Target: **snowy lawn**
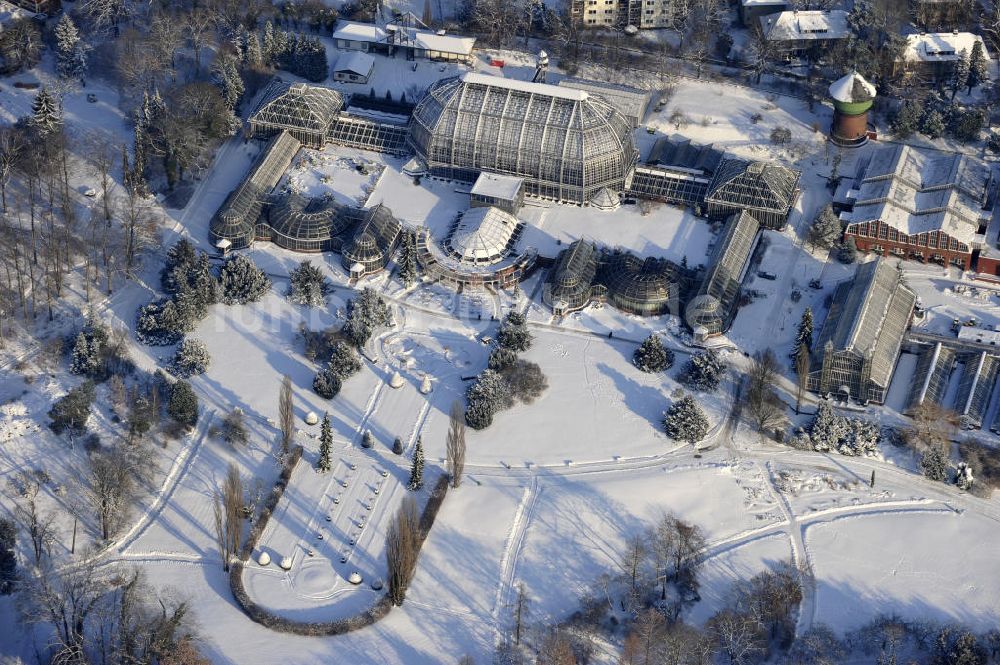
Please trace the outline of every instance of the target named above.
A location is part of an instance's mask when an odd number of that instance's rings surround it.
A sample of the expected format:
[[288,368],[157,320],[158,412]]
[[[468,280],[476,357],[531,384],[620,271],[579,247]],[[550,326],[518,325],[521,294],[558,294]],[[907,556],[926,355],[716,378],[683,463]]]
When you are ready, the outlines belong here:
[[933,512],[849,517],[812,526],[806,531],[807,543],[818,579],[817,612],[823,621],[844,631],[860,626],[876,614],[895,612],[906,617],[957,623],[982,631],[995,627],[1000,617],[996,599],[1000,593],[1000,581],[995,574],[995,554],[1000,545],[1000,538],[994,520],[971,513],[958,514],[943,509]]
[[383,160],[369,152],[357,151],[353,154],[341,147],[329,146],[322,151],[300,150],[294,159],[290,168],[278,183],[276,191],[295,192],[307,198],[315,198],[329,195],[339,202],[349,205],[364,205],[385,167]]

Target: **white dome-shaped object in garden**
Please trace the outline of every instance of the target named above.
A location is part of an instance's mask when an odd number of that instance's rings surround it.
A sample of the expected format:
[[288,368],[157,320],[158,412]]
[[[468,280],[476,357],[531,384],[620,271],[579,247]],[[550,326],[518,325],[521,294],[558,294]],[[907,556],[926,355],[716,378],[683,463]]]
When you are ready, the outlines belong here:
[[271,562],[271,558],[268,552],[262,552],[258,557],[258,564],[261,566],[268,566]]
[[404,381],[399,372],[395,371],[392,376],[389,383],[390,387],[397,389],[404,385]]
[[305,417],[306,424],[311,425],[316,425],[319,421],[318,415],[314,411],[310,411]]
[[383,588],[384,584],[381,578],[377,578],[371,582],[371,588],[377,592]]
[[292,557],[285,556],[280,560],[279,566],[284,570],[290,570],[292,566]]
[[361,575],[356,570],[350,574],[348,578],[348,582],[354,585],[358,585],[362,583],[363,579]]
[[424,374],[421,384],[419,389],[421,394],[428,394],[432,391],[432,387],[430,377],[428,374]]

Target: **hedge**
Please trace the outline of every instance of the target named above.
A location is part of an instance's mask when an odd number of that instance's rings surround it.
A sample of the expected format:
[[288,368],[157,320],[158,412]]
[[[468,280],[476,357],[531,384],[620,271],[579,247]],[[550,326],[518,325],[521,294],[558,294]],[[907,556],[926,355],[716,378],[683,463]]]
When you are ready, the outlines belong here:
[[[240,553],[240,559],[231,564],[229,580],[232,593],[239,606],[252,621],[275,631],[306,636],[331,636],[345,634],[371,625],[386,616],[393,607],[387,593],[383,593],[371,607],[354,616],[328,622],[304,622],[292,620],[273,613],[257,605],[248,595],[243,584],[243,573],[245,565],[254,550],[273,511],[288,485],[292,472],[302,456],[302,446],[296,446],[286,463],[260,515]],[[449,488],[449,476],[443,473],[438,479],[420,516],[421,548],[431,529]]]

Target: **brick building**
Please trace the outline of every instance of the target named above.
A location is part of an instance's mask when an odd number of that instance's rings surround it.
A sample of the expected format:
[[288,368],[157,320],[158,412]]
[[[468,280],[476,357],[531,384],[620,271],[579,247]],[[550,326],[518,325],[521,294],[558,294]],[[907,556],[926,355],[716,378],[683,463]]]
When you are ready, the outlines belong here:
[[983,210],[992,181],[990,169],[984,162],[966,155],[920,152],[909,146],[895,145],[877,151],[857,181],[859,185],[847,194],[854,207],[840,215],[846,224],[845,237],[853,238],[860,250],[912,260],[952,264],[964,269],[972,268],[975,253],[985,240],[984,235],[990,212]]

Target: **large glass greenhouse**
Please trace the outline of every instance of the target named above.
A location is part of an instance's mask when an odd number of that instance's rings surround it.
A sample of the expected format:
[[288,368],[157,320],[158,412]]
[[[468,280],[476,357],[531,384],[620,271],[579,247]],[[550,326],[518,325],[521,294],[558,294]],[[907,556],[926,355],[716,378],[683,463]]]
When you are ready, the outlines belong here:
[[263,94],[261,100],[249,116],[248,135],[253,138],[265,138],[287,130],[304,145],[313,148],[322,148],[344,105],[344,100],[340,93],[332,89],[300,83],[289,84],[276,80],[271,82]]
[[310,199],[293,192],[271,206],[267,216],[268,239],[278,246],[295,251],[309,252],[330,251],[339,249],[341,241],[338,237],[349,227],[352,221],[350,212],[331,198],[316,198]]
[[410,124],[410,144],[433,176],[472,183],[482,170],[523,177],[527,194],[548,199],[585,205],[605,187],[619,194],[628,187],[637,158],[630,122],[605,101],[584,91],[466,72],[463,76],[441,80],[434,84],[416,106]]
[[800,175],[798,171],[762,162],[750,162],[742,159],[726,158],[721,162],[708,188],[705,198],[708,218],[725,219],[744,210],[751,212],[760,224],[766,228],[777,229],[784,227],[797,194],[796,190]]
[[808,382],[809,389],[825,394],[835,394],[845,398],[849,397],[864,402],[884,402],[915,303],[915,294],[904,283],[896,268],[883,260],[877,260],[859,266],[853,279],[841,283],[836,289],[831,307],[813,349],[812,369]]
[[522,225],[514,216],[498,208],[490,207],[469,208],[464,212],[447,238],[447,245],[453,257],[465,263],[489,265],[498,262],[510,253],[520,234]]
[[653,257],[641,258],[629,252],[616,250],[603,257],[602,264],[596,281],[606,290],[608,301],[617,308],[627,313],[648,316],[654,316],[668,313],[677,315],[679,303],[678,281],[676,267],[667,260]]
[[258,224],[267,196],[277,184],[301,146],[300,142],[286,131],[282,131],[271,139],[265,147],[247,178],[231,193],[210,223],[210,235],[214,244],[226,239],[230,244],[230,249],[240,249],[249,246],[257,234]]
[[352,279],[357,279],[378,273],[386,266],[398,244],[402,228],[400,223],[386,206],[380,204],[371,208],[363,209],[354,209],[362,217],[351,240],[343,248],[341,258],[342,265],[349,272]]
[[543,302],[553,308],[555,314],[560,316],[584,307],[591,301],[591,285],[598,268],[598,249],[594,243],[586,240],[577,240],[559,254],[556,264],[551,270],[543,288]]

